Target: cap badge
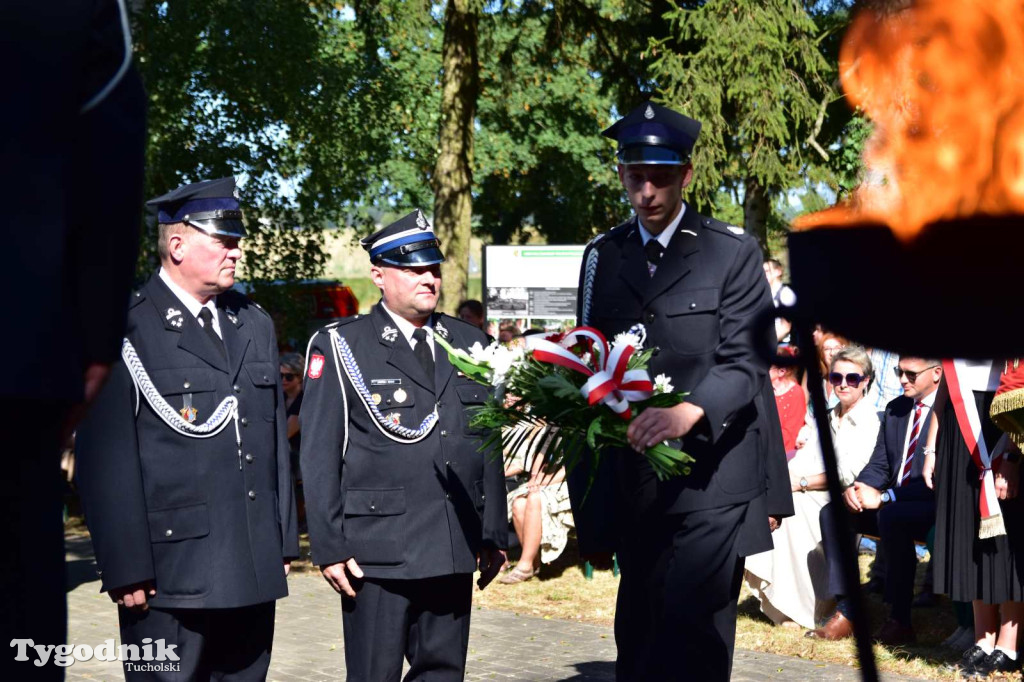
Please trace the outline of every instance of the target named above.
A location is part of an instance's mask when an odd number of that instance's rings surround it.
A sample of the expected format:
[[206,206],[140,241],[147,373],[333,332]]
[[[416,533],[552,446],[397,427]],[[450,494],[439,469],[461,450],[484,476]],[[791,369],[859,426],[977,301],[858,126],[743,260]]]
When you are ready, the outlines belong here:
[[416,224],[421,230],[427,230],[428,226],[427,222],[423,215],[421,211],[417,211]]
[[393,397],[394,401],[399,404],[404,403],[408,396],[404,389],[400,388],[394,392]]
[[389,325],[385,326],[381,333],[381,338],[385,340],[390,343],[393,343],[396,339],[398,334],[398,330]]
[[648,104],[644,112],[644,117],[649,120],[655,118],[655,113],[652,107]]
[[442,322],[438,320],[434,327],[437,334],[442,338],[446,340],[449,338],[449,332]]
[[310,358],[309,363],[308,376],[312,379],[317,379],[321,376],[325,361],[325,356],[318,354],[313,354]]

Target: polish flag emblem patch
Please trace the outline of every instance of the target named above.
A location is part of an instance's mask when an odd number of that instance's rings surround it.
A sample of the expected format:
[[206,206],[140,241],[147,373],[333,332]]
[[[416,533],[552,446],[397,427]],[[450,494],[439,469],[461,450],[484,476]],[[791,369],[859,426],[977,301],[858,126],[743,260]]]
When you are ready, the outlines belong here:
[[313,354],[310,359],[309,366],[308,375],[310,379],[318,379],[321,375],[325,361],[325,357],[323,355]]

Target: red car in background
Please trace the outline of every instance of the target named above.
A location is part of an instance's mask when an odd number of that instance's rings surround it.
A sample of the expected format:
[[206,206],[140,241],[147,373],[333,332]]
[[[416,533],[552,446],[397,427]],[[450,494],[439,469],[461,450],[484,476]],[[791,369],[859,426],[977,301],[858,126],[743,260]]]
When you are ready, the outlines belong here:
[[312,279],[295,282],[274,281],[268,285],[254,286],[248,283],[236,283],[235,288],[249,296],[269,312],[274,320],[280,349],[305,352],[306,342],[317,329],[334,321],[358,313],[359,304],[350,287],[337,280],[321,279]]

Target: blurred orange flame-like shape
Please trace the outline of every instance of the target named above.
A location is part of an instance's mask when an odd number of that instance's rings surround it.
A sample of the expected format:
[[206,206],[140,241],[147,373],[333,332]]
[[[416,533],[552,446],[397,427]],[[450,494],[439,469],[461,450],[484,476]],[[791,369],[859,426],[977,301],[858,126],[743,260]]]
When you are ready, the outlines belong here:
[[841,82],[852,103],[861,108],[876,126],[865,147],[866,180],[843,205],[796,219],[796,229],[869,223],[885,223],[902,239],[910,239],[931,222],[978,215],[1024,214],[1024,0],[921,0],[900,11],[866,10],[859,13],[844,38],[840,56]]

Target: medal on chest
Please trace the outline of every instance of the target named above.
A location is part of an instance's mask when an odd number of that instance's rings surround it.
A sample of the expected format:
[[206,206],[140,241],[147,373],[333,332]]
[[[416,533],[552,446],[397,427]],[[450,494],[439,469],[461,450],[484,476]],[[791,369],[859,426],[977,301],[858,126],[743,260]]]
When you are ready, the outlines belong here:
[[183,406],[179,412],[184,419],[189,423],[194,423],[197,418],[197,411],[192,404],[192,394],[191,393],[183,395]]

